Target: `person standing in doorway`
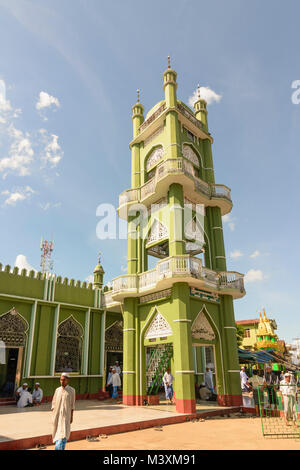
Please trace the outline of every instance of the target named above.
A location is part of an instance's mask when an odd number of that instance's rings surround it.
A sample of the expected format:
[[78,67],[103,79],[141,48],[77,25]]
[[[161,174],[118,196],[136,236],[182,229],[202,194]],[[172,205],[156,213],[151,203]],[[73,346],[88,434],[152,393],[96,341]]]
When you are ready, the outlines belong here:
[[205,385],[207,389],[212,393],[210,394],[214,393],[214,389],[213,380],[212,372],[210,368],[206,367],[206,370],[204,378],[205,380]]
[[52,438],[56,445],[54,450],[65,450],[66,443],[70,435],[70,428],[73,421],[73,414],[75,407],[75,389],[68,385],[69,381],[69,374],[65,373],[62,373],[60,379],[61,386],[56,389],[53,399],[51,409],[53,413],[53,429]]
[[115,367],[113,367],[112,370],[112,375],[107,383],[108,387],[111,384],[113,388],[112,397],[113,399],[117,399],[119,395],[118,394],[118,387],[122,386],[121,385],[121,381],[119,375],[116,371]]
[[171,404],[173,400],[173,393],[174,395],[173,388],[173,382],[174,378],[172,374],[171,375],[171,371],[170,367],[168,367],[163,377],[163,381],[165,389],[165,394],[167,401],[168,399]]
[[109,369],[107,379],[106,385],[106,389],[109,393],[110,397],[112,397],[113,387],[111,383],[108,382],[110,382],[110,378],[111,378],[113,374],[112,371],[112,366],[110,366]]

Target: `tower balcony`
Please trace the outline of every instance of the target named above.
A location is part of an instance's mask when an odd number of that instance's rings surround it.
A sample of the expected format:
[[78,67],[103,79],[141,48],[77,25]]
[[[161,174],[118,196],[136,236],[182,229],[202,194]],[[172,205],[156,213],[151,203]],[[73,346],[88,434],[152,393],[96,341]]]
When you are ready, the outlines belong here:
[[166,258],[158,262],[155,268],[140,274],[126,274],[113,279],[113,288],[110,294],[113,301],[121,301],[126,297],[136,297],[157,291],[169,288],[175,283],[180,282],[186,282],[192,287],[207,290],[216,294],[226,294],[231,295],[235,298],[242,298],[245,294],[243,274],[235,272],[220,272],[209,269],[203,266],[201,259],[187,255],[180,255]]
[[221,210],[221,214],[224,215],[230,212],[232,208],[231,191],[227,186],[223,185],[207,183],[195,175],[194,168],[192,164],[184,158],[178,158],[164,160],[157,166],[155,174],[152,178],[139,188],[127,190],[120,195],[118,211],[120,217],[126,220],[128,211],[131,205],[137,203],[141,203],[147,206],[153,204],[166,195],[169,187],[173,183],[178,183],[183,186],[185,195],[196,203],[208,206],[219,206]]

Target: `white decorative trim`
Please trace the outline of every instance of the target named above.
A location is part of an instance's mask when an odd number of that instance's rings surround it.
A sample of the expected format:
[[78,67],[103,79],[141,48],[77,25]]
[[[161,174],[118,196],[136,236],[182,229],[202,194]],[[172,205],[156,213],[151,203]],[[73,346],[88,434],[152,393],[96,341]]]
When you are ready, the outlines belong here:
[[192,147],[192,146],[186,143],[183,143],[182,146],[182,153],[184,157],[197,167],[200,167],[198,154],[195,151]]
[[90,320],[90,310],[89,308],[86,312],[85,317],[85,323],[84,340],[83,367],[83,373],[87,375],[88,367],[89,345],[89,340]]
[[146,240],[146,245],[148,245],[163,239],[168,238],[169,235],[167,227],[161,222],[157,219],[155,218],[151,226],[147,241]]
[[160,312],[159,313],[158,309],[156,314],[152,320],[148,329],[147,330],[144,338],[146,339],[150,339],[160,337],[172,336],[173,333],[170,325]]
[[137,330],[134,328],[126,328],[128,329],[123,329],[123,332],[129,331],[133,331]]
[[197,339],[201,339],[211,341],[215,341],[216,337],[214,332],[209,322],[204,313],[206,310],[205,305],[197,315],[192,325],[191,330],[192,338]]
[[240,373],[240,370],[228,370],[228,372],[233,373]]
[[175,371],[175,373],[190,373],[194,374],[196,372],[193,370],[182,370],[180,371]]
[[[54,375],[41,376],[43,375],[31,376],[25,377],[28,378],[32,379],[41,378],[48,378],[52,379],[54,378],[58,378],[60,377],[60,373],[58,373]],[[103,377],[103,375],[95,374],[91,375],[75,374],[70,373],[70,378],[87,377]]]
[[137,372],[133,371],[124,371],[123,369],[122,374],[126,373],[130,374],[134,374]]
[[51,356],[50,371],[50,375],[54,376],[55,366],[56,356],[57,338],[58,324],[59,320],[60,308],[60,304],[58,304],[55,309],[54,322],[53,327],[52,346]]
[[36,318],[37,306],[37,299],[32,306],[29,335],[27,348],[26,359],[26,367],[24,373],[24,377],[28,377],[30,373],[33,345],[34,334]]
[[233,326],[224,326],[224,328],[229,329],[235,329],[236,331],[237,328]]
[[212,227],[213,230],[218,229],[224,230],[223,229],[222,227],[221,227]]
[[161,161],[164,155],[164,150],[162,145],[157,145],[159,146],[154,147],[147,158],[146,165],[146,171],[148,172],[160,161]]
[[221,258],[226,259],[226,257],[224,256],[218,255],[220,256],[215,256],[215,258]]

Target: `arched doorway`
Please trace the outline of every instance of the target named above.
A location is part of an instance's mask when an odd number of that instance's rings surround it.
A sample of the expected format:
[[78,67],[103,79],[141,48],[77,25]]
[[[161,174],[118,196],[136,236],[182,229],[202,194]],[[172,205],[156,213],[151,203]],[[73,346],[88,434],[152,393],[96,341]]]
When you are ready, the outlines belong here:
[[[211,390],[208,386],[209,382],[212,387],[215,395],[217,395],[217,390],[218,386],[217,375],[218,371],[216,361],[216,335],[207,317],[208,313],[205,305],[200,312],[199,312],[194,321],[191,328],[194,359],[194,366],[196,379],[195,382],[198,387],[205,383],[205,386]],[[211,375],[212,383],[210,379]]]
[[21,377],[22,361],[27,339],[27,331],[29,326],[26,320],[21,316],[17,310],[13,307],[11,310],[5,313],[0,316],[0,352],[0,397],[12,397],[16,388],[19,386]]
[[109,367],[114,365],[116,361],[118,361],[122,372],[123,368],[123,323],[121,320],[115,322],[106,329],[105,334],[105,373],[106,371],[105,379],[105,383],[107,382],[107,378]]

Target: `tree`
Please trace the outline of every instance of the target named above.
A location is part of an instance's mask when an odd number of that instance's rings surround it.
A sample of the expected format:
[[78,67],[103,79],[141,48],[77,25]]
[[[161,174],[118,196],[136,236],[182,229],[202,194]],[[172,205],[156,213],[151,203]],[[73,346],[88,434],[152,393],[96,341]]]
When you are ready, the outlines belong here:
[[237,346],[239,347],[241,346],[243,341],[244,335],[244,330],[240,325],[236,325],[236,330]]

